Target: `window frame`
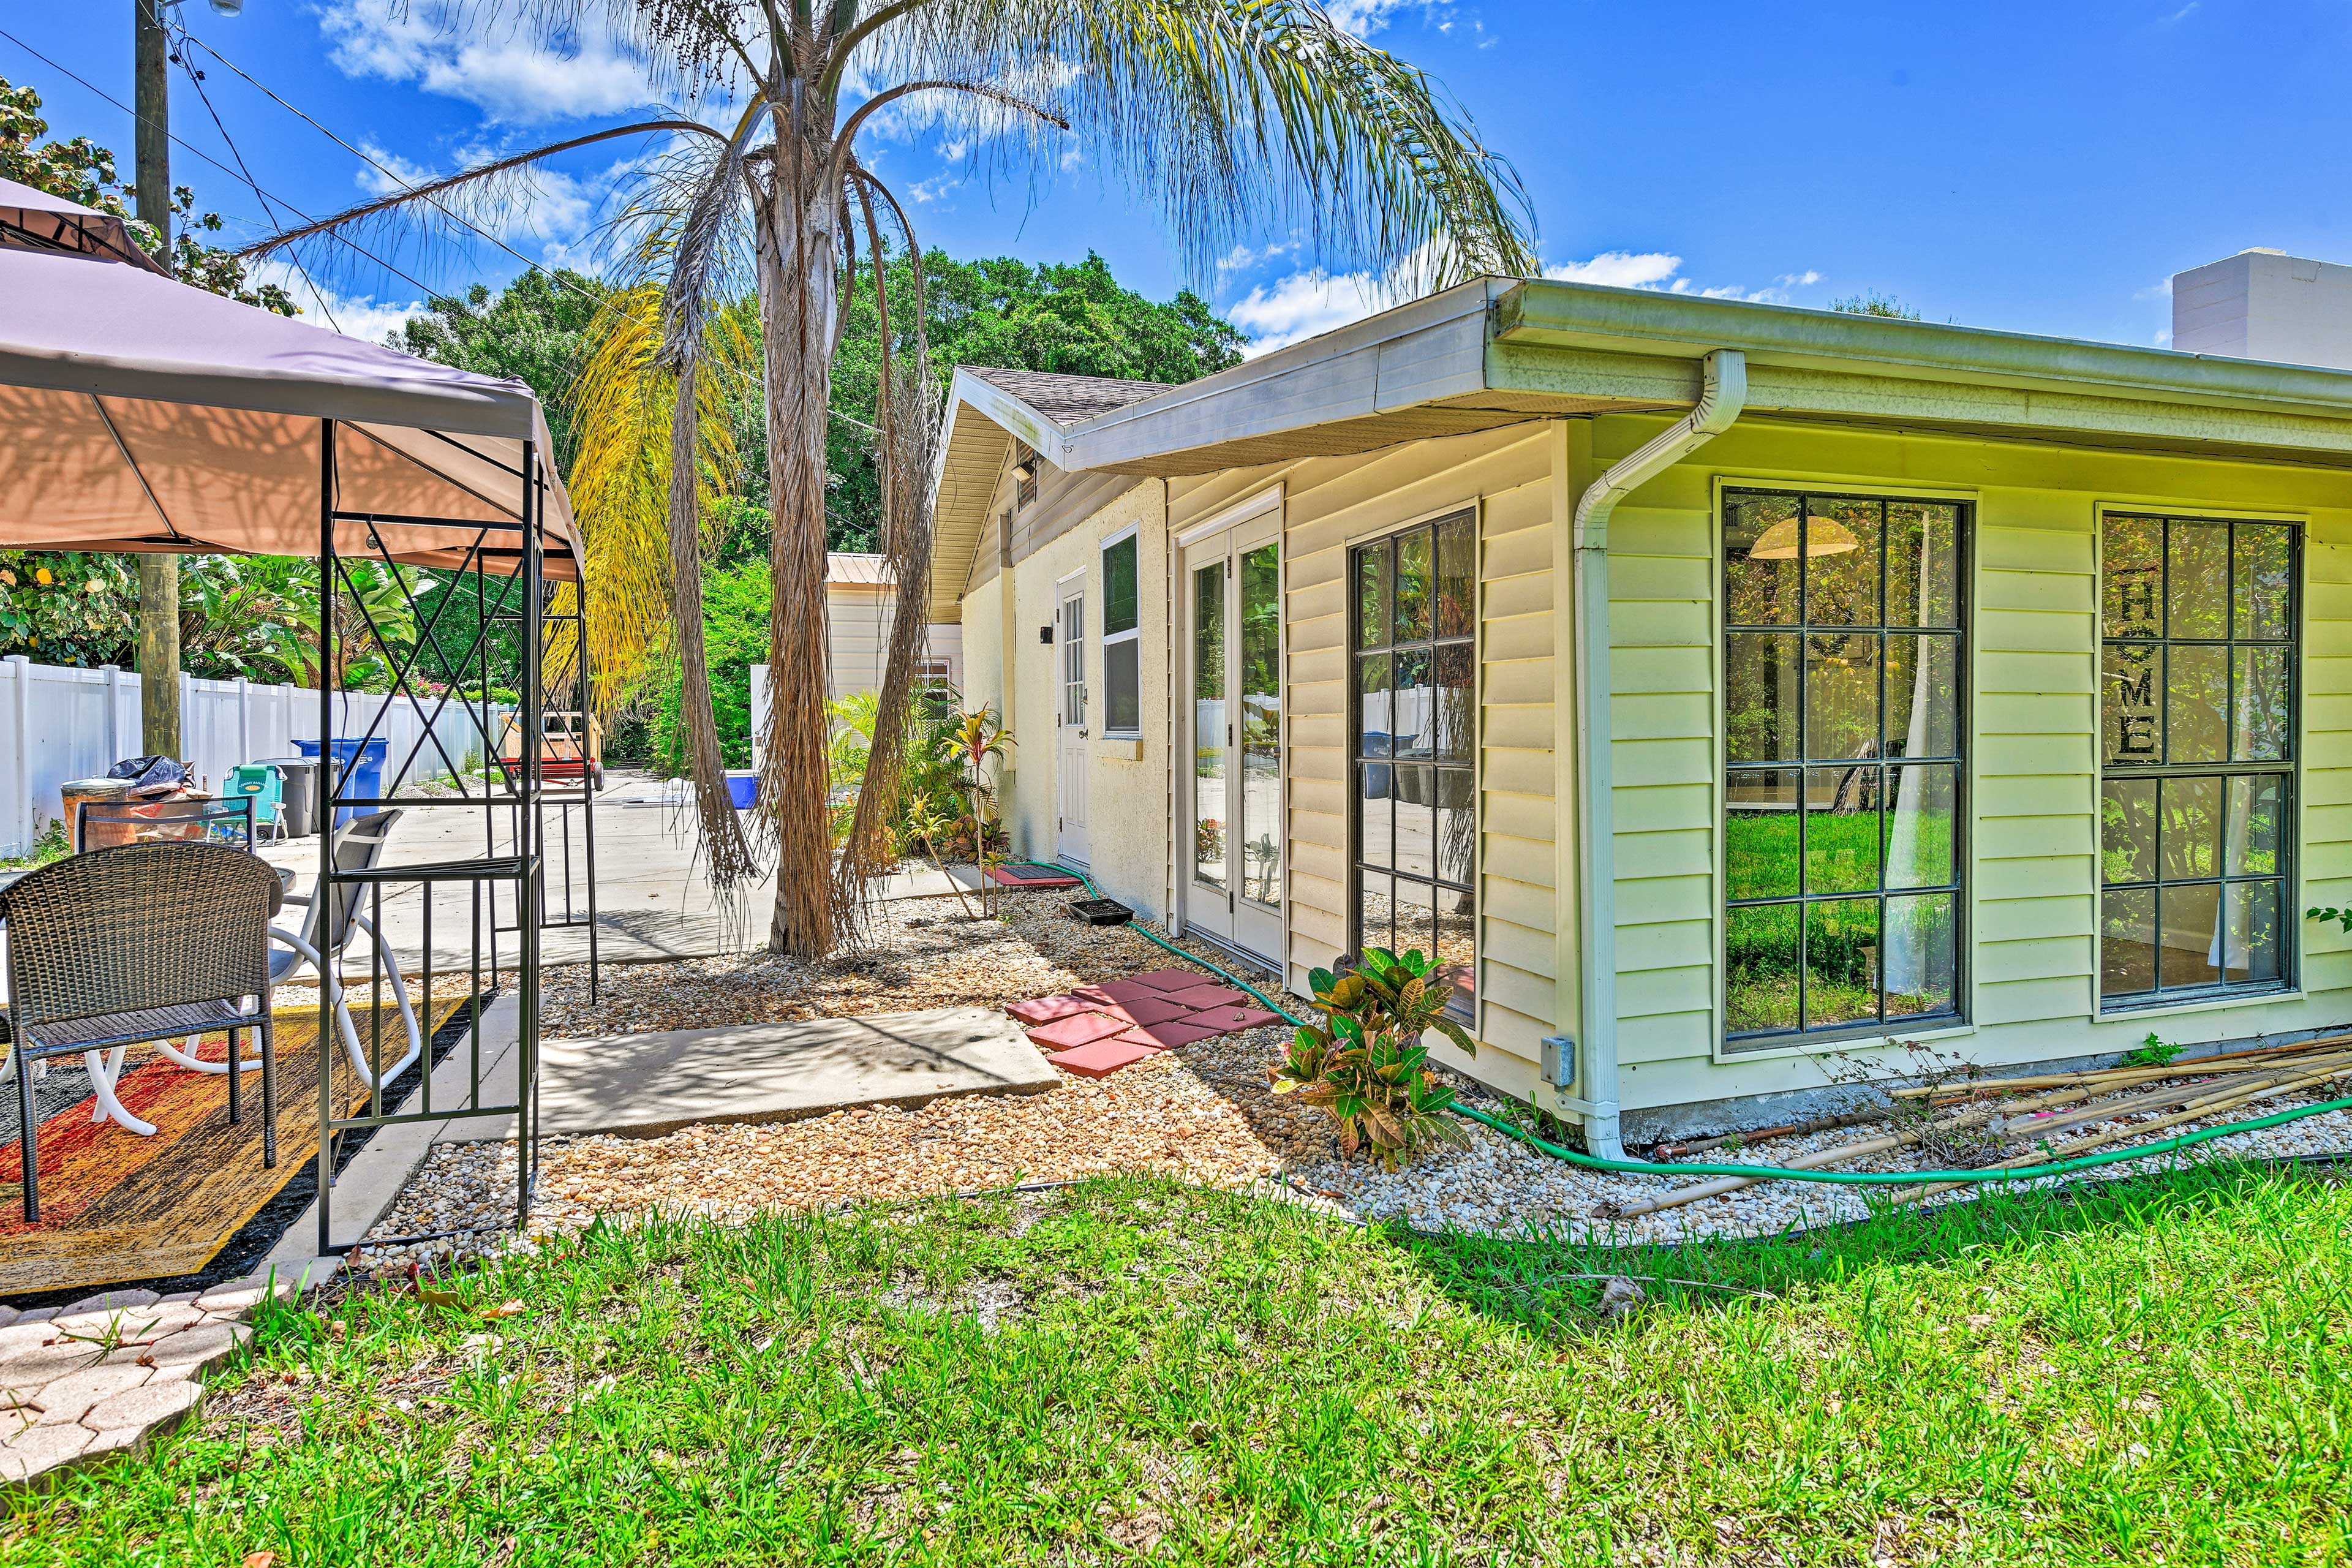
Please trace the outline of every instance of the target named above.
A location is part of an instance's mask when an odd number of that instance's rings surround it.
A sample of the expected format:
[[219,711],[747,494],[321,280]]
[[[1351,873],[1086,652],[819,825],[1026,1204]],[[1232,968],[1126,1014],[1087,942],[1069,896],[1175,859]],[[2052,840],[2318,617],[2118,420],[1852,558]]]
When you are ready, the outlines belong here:
[[[2308,519],[2252,511],[2116,504],[2099,508],[2095,624],[2099,689],[2095,710],[2094,1011],[2099,1019],[2121,1019],[2179,1009],[2265,1003],[2298,995],[2302,981],[2300,874],[2305,730],[2303,661]],[[2222,648],[2224,674],[2222,721],[2226,734],[2234,723],[2240,648],[2280,648],[2285,654],[2286,689],[2283,759],[2173,763],[2169,679],[2171,648],[2181,647]],[[2163,983],[2163,889],[2213,887],[2222,901],[2234,883],[2275,883],[2278,974],[2273,979],[2216,982],[2168,986]],[[2167,780],[2211,777],[2221,782],[2221,831],[2226,839],[2231,781],[2242,778],[2280,780],[2278,868],[2269,876],[2231,876],[2223,863],[2210,876],[2167,878],[2164,866],[2163,786]],[[2108,649],[2137,644],[2163,649],[2157,682],[2163,698],[2164,762],[2115,764],[2105,757]],[[2230,564],[2225,637],[2175,637],[2170,628],[2170,543],[2174,523],[2229,528],[2224,556]],[[2163,609],[2163,632],[2153,637],[2112,636],[2107,628],[2107,573],[2113,526],[2121,521],[2160,524],[2157,602]],[[2238,636],[2236,530],[2241,526],[2283,529],[2289,540],[2284,637],[2272,640]],[[2153,989],[2110,995],[2105,989],[2108,894],[2116,891],[2152,891],[2156,942]],[[2105,832],[2107,785],[2125,781],[2147,781],[2157,787],[2150,880],[2109,882]],[[2216,908],[2226,921],[2226,901]]]
[[[1748,1061],[1854,1045],[1858,1041],[1965,1032],[1973,1027],[1971,942],[1975,895],[1972,790],[1977,496],[1932,487],[1893,487],[1830,483],[1811,487],[1777,479],[1725,479],[1714,485],[1711,553],[1716,737],[1715,805],[1716,858],[1713,1059]],[[1868,891],[1811,893],[1803,884],[1807,777],[1812,770],[1846,763],[1816,761],[1804,754],[1808,716],[1802,646],[1809,636],[1837,633],[1873,635],[1879,642],[1879,755],[1873,759],[1883,784],[1890,768],[1949,766],[1953,780],[1951,880],[1945,884],[1889,889],[1885,857],[1890,811],[1882,796],[1877,885]],[[1885,618],[1893,563],[1881,533],[1877,620],[1869,626],[1805,620],[1804,556],[1798,556],[1799,620],[1766,625],[1733,621],[1727,584],[1729,510],[1736,500],[1773,498],[1794,500],[1802,516],[1809,501],[1866,502],[1885,508],[1904,504],[1949,508],[1955,510],[1953,581],[1956,602],[1950,626],[1890,626]],[[1808,1027],[1804,1024],[1804,906],[1867,897],[1877,901],[1882,955],[1888,899],[1939,892],[1951,898],[1952,945],[1951,1005],[1936,1013],[1888,1016],[1883,973],[1873,1018]],[[1799,891],[1792,895],[1734,900],[1730,895],[1729,830],[1732,778],[1735,774],[1786,771],[1798,774]],[[1730,755],[1731,637],[1739,632],[1784,633],[1799,639],[1795,760],[1735,762]],[[1775,905],[1794,906],[1799,911],[1797,1024],[1792,1027],[1737,1031],[1731,1029],[1729,942],[1735,910]],[[1885,756],[1887,717],[1885,649],[1889,637],[1954,639],[1953,752],[1917,762]]]
[[[1398,869],[1391,840],[1391,864],[1371,869],[1428,886],[1433,899],[1444,892],[1467,893],[1472,899],[1468,986],[1458,986],[1446,1012],[1454,1020],[1475,1029],[1480,997],[1483,920],[1480,889],[1484,846],[1483,768],[1483,508],[1475,501],[1349,538],[1344,543],[1346,724],[1347,795],[1345,861],[1348,907],[1343,918],[1350,955],[1362,952],[1363,830],[1359,770],[1369,765],[1388,765],[1391,784],[1402,766],[1429,766],[1434,781],[1441,770],[1467,775],[1472,845],[1467,881],[1442,878],[1433,844],[1429,877]],[[1368,758],[1362,751],[1362,686],[1357,671],[1363,656],[1393,653],[1400,647],[1426,647],[1431,657],[1433,705],[1437,692],[1435,660],[1439,647],[1467,647],[1470,651],[1470,729],[1467,762],[1398,762],[1392,751],[1387,757]],[[1392,611],[1389,637],[1374,647],[1361,646],[1358,585],[1360,559],[1366,551],[1379,547],[1386,555],[1382,604],[1393,606],[1398,541],[1420,531],[1431,540],[1431,635],[1400,643],[1394,638]],[[1470,545],[1470,630],[1465,636],[1439,636],[1435,616],[1439,531],[1451,523],[1468,524]]]
[[[1142,732],[1142,688],[1140,665],[1142,591],[1139,528],[1132,524],[1097,542],[1097,567],[1102,578],[1102,612],[1097,618],[1102,661],[1103,720],[1102,738],[1109,740],[1140,740]],[[1111,605],[1108,558],[1111,552],[1123,544],[1133,545],[1135,590],[1134,624],[1118,632],[1110,631]],[[1122,728],[1111,722],[1113,686],[1110,668],[1113,648],[1131,647],[1136,677],[1136,724]]]

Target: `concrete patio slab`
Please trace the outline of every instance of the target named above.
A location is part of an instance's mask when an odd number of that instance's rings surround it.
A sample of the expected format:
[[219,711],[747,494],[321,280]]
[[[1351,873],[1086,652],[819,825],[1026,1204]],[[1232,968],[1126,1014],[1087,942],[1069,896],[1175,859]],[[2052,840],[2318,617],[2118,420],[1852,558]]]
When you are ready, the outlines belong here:
[[[744,889],[738,909],[730,910],[709,884],[707,858],[698,852],[696,821],[690,806],[648,778],[616,772],[595,803],[547,810],[545,896],[551,919],[572,912],[583,923],[542,931],[542,964],[577,964],[588,962],[586,814],[594,813],[597,955],[607,963],[704,957],[749,950],[763,942],[774,882],[765,876]],[[508,853],[513,839],[512,812],[500,811],[496,833],[486,837],[482,808],[454,804],[408,808],[386,847],[387,863],[412,866]],[[445,887],[432,895],[431,943],[436,970],[459,971],[472,962],[472,910],[468,896],[457,887]],[[383,926],[404,968],[415,975],[425,948],[425,900],[415,885],[386,889]],[[919,866],[892,875],[881,889],[883,899],[954,899],[982,885],[974,868]],[[297,895],[307,896],[320,866],[320,840],[314,837],[260,846],[262,858],[294,871]],[[515,918],[511,887],[500,886],[496,894],[498,921],[511,927]],[[344,960],[347,978],[364,976],[368,954],[357,944]],[[497,938],[500,961],[511,963],[517,948],[509,931]]]
[[[542,1132],[657,1136],[693,1124],[791,1120],[857,1105],[920,1103],[943,1095],[1046,1092],[1062,1079],[1013,1021],[994,1008],[961,1007],[910,1013],[541,1042],[540,1110]],[[483,1120],[448,1124],[434,1134],[441,1143],[508,1137],[510,1121]]]

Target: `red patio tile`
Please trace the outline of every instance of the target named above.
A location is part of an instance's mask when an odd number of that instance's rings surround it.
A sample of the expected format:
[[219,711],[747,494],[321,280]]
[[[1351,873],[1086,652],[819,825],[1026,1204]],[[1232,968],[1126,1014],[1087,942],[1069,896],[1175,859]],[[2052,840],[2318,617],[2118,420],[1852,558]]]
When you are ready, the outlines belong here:
[[1121,1037],[1107,1038],[1052,1054],[1048,1059],[1056,1066],[1079,1076],[1102,1077],[1123,1067],[1146,1059],[1156,1053],[1151,1049],[1131,1043]]
[[1174,968],[1166,968],[1129,977],[1133,982],[1163,993],[1179,991],[1194,987],[1209,981],[1211,977],[1200,971]]
[[1278,1016],[1253,1005],[1224,1005],[1193,1013],[1185,1022],[1221,1032],[1230,1032],[1251,1028],[1278,1021]]
[[1088,984],[1073,987],[1068,994],[1092,1008],[1120,1000],[1114,996],[1102,985]]
[[1123,1003],[1160,997],[1162,994],[1159,989],[1135,979],[1124,979],[1105,983],[1096,987],[1112,1000]]
[[1249,1000],[1246,994],[1228,986],[1209,983],[1184,990],[1168,993],[1169,998],[1197,1011],[1217,1006],[1242,1005]]
[[1154,996],[1124,1004],[1119,1009],[1137,1025],[1149,1026],[1169,1021],[1188,1018],[1192,1010],[1172,998]]
[[1066,994],[1058,994],[1009,1005],[1005,1009],[1008,1015],[1025,1023],[1041,1025],[1094,1010],[1091,1005]]
[[1212,1037],[1220,1031],[1194,1024],[1188,1018],[1172,1020],[1134,1028],[1118,1037],[1120,1040],[1154,1049],[1171,1049]]
[[1097,1012],[1090,1012],[1061,1019],[1028,1032],[1029,1038],[1037,1045],[1053,1049],[1063,1049],[1078,1047],[1123,1032],[1129,1026],[1129,1020],[1110,1017]]

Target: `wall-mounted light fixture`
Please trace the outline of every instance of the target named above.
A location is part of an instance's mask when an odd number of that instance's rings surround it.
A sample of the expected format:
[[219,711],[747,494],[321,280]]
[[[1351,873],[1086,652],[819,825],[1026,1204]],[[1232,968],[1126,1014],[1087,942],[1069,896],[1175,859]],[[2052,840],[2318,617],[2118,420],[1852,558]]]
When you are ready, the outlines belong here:
[[1039,639],[1041,644],[1051,646],[1055,641],[1055,630],[1051,624],[1039,627]]
[[1040,460],[1034,452],[1025,454],[1012,466],[1012,471],[1020,480],[1026,481],[1036,478],[1040,466]]

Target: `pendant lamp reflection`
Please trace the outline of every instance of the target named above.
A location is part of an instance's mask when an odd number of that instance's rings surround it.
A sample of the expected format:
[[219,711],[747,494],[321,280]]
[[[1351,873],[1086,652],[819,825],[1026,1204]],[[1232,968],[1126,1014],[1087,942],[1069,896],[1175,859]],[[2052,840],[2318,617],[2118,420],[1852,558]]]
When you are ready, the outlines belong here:
[[[1850,531],[1830,518],[1815,515],[1806,520],[1809,525],[1805,553],[1812,558],[1849,552],[1858,548],[1858,542]],[[1749,560],[1795,560],[1800,554],[1799,520],[1790,517],[1769,526],[1748,552]]]

